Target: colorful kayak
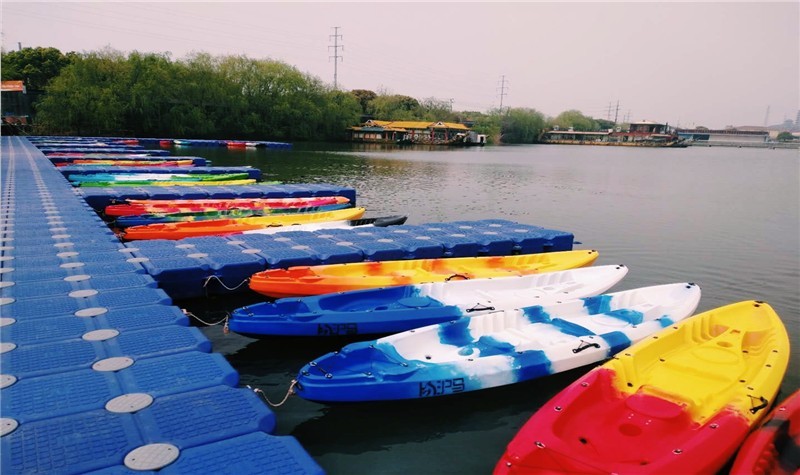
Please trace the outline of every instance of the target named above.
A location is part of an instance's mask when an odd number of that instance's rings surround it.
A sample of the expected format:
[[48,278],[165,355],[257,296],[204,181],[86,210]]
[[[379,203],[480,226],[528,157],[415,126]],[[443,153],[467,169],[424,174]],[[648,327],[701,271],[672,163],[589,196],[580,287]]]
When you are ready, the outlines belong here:
[[233,311],[228,321],[231,331],[248,335],[284,335],[329,336],[382,333],[392,333],[490,312],[539,305],[551,304],[561,300],[593,296],[606,291],[621,280],[628,272],[628,268],[619,264],[520,276],[438,282],[353,291],[296,298],[288,298],[246,306]]
[[137,153],[111,153],[113,154],[102,152],[95,153],[89,152],[44,152],[44,155],[48,157],[56,157],[78,159],[96,159],[137,158],[160,158],[162,157],[145,152]]
[[187,213],[207,211],[237,209],[271,209],[302,208],[314,206],[349,203],[350,199],[340,196],[325,196],[323,197],[291,198],[241,198],[219,199],[203,199],[193,200],[189,199],[173,200],[127,200],[127,204],[119,204],[107,206],[104,211],[107,216],[124,216],[165,213]]
[[788,364],[789,342],[785,327],[773,309],[763,302],[745,301],[708,311],[674,325],[620,354],[567,387],[536,412],[518,432],[495,468],[495,474],[538,473],[658,473],[662,474],[717,473],[735,452],[750,431],[766,414],[777,393]]
[[772,409],[761,426],[751,433],[740,448],[734,461],[729,475],[788,475],[797,474],[800,469],[800,389],[793,393]]
[[349,209],[312,213],[297,213],[235,219],[228,219],[173,223],[164,223],[129,227],[123,232],[121,237],[126,240],[157,239],[164,239],[175,240],[190,237],[236,234],[248,230],[276,226],[286,226],[298,223],[306,223],[331,220],[358,219],[364,214],[366,208],[349,208]]
[[581,250],[522,255],[403,260],[399,261],[384,261],[293,267],[286,269],[270,269],[254,274],[249,283],[251,289],[264,295],[275,298],[303,296],[382,287],[478,278],[507,277],[590,266],[598,257],[598,252]]
[[[160,180],[148,181],[125,181],[103,182],[93,182],[73,183],[74,186],[87,187],[113,187],[156,186],[206,186],[210,185],[219,186],[234,186],[255,184],[257,180],[253,179],[242,179],[240,180],[208,181],[189,181],[185,180],[177,181],[164,181]],[[260,182],[260,184],[265,185],[281,184],[281,182]]]
[[297,378],[297,394],[308,400],[332,402],[415,399],[449,395],[518,383],[601,361],[693,313],[700,299],[700,289],[696,284],[680,283],[635,289],[547,305],[488,313],[415,329],[374,340],[347,345],[337,352],[329,353],[304,366]]
[[353,207],[348,203],[300,208],[278,208],[256,209],[235,209],[180,213],[170,213],[148,214],[118,217],[114,222],[116,227],[123,228],[134,226],[142,226],[160,223],[199,221],[226,219],[235,219],[269,215],[307,213],[331,211],[349,208]]
[[277,234],[290,231],[300,231],[309,232],[321,230],[336,229],[359,230],[371,227],[384,227],[404,224],[408,216],[400,215],[373,218],[363,218],[351,220],[327,221],[322,221],[303,224],[295,224],[271,227],[245,231],[241,234]]
[[210,182],[240,180],[249,178],[249,173],[222,173],[218,174],[198,173],[181,173],[177,174],[169,173],[95,173],[91,174],[72,174],[68,176],[68,180],[74,183],[109,182],[167,181],[176,182],[180,181],[199,182]]
[[184,160],[124,160],[102,159],[76,159],[71,162],[63,162],[54,164],[58,167],[65,166],[116,166],[133,167],[137,166],[142,167],[191,167],[195,164],[192,159]]

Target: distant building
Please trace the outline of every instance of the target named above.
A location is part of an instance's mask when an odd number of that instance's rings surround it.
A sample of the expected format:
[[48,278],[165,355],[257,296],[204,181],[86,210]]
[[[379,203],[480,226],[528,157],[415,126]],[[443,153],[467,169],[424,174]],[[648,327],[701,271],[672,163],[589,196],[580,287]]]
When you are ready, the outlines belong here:
[[368,120],[360,126],[350,127],[347,131],[349,140],[353,142],[374,143],[418,144],[439,145],[484,145],[486,141],[486,136],[473,132],[465,125],[460,123],[416,121],[392,121]]
[[705,143],[709,145],[717,144],[721,145],[726,144],[742,144],[765,143],[770,137],[770,133],[765,127],[751,126],[743,126],[738,128],[716,129],[678,129],[677,132],[680,138],[696,143]]
[[2,135],[17,135],[24,132],[30,126],[31,120],[32,110],[31,106],[32,100],[23,81],[19,80],[13,81],[4,81],[0,82],[0,104],[2,104]]

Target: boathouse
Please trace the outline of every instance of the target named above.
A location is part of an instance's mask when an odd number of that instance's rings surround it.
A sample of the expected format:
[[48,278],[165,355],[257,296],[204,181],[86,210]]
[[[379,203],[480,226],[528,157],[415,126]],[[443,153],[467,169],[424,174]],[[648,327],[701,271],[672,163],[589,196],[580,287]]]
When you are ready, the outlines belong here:
[[[348,131],[348,139],[354,142],[377,143],[409,143],[418,144],[449,145],[463,140],[474,135],[476,142],[480,141],[480,135],[474,134],[465,124],[437,121],[439,122],[417,121],[393,121],[369,120],[360,126],[350,127]],[[485,142],[485,135],[484,139],[481,143]]]

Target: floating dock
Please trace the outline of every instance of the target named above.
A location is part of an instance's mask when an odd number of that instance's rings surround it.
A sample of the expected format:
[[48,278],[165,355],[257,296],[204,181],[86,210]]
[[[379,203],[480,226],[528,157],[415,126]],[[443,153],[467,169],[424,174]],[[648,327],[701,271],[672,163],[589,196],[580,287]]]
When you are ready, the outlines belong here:
[[250,390],[238,387],[238,374],[221,355],[212,353],[211,344],[197,328],[190,327],[185,315],[122,244],[51,162],[24,137],[2,137],[0,229],[0,422],[0,472],[5,473],[126,473],[146,471],[164,473],[324,473],[293,437],[272,435],[276,421],[275,414]]
[[[238,374],[172,301],[178,299],[227,292],[242,287],[252,274],[267,268],[376,260],[518,254],[572,250],[573,234],[502,220],[463,221],[400,226],[284,232],[274,235],[251,234],[122,243],[99,216],[107,205],[127,199],[274,198],[342,195],[356,203],[356,190],[327,184],[166,187],[73,188],[59,169],[25,137],[2,137],[0,228],[0,464],[1,473],[216,473],[287,473],[320,474],[324,472],[294,437],[275,435],[276,416],[252,390],[238,387]],[[77,150],[130,153],[139,146],[97,146],[97,141],[38,138],[33,141],[54,151]]]

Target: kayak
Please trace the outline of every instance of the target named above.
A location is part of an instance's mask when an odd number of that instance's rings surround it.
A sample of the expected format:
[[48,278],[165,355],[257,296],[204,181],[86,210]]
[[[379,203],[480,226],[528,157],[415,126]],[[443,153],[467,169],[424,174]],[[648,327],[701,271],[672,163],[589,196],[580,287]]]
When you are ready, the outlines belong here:
[[195,165],[193,159],[183,160],[124,160],[102,159],[76,159],[71,162],[62,162],[54,164],[58,167],[78,165],[83,166],[118,166],[133,167],[137,166],[144,167],[191,167]]
[[577,473],[656,473],[667,474],[700,473],[714,474],[720,471],[742,443],[749,432],[766,414],[777,393],[788,365],[789,341],[786,329],[775,311],[765,302],[745,301],[713,309],[666,328],[591,371],[559,393],[533,415],[518,432],[495,467],[495,474],[572,472]]
[[121,216],[114,221],[116,227],[121,228],[136,226],[141,226],[160,223],[196,221],[227,219],[234,219],[279,214],[306,213],[332,211],[353,207],[348,203],[317,206],[301,208],[277,208],[255,209],[242,209],[236,208],[232,209],[179,213],[167,213],[147,214],[128,216]]
[[268,235],[277,234],[290,231],[298,231],[311,232],[321,230],[339,229],[354,230],[360,230],[371,227],[385,227],[395,225],[403,225],[407,219],[407,216],[401,215],[390,216],[374,218],[364,218],[349,220],[327,221],[321,221],[302,224],[295,224],[263,228],[245,231],[241,234],[264,234]]
[[729,475],[788,475],[797,474],[800,469],[800,390],[796,390],[773,408],[764,420],[763,424],[749,435],[738,451]]
[[431,398],[519,383],[601,361],[637,342],[691,315],[699,302],[701,290],[696,284],[678,283],[636,289],[557,303],[489,313],[411,330],[370,341],[354,343],[316,359],[304,366],[297,377],[296,393],[305,399],[323,402],[345,402]]
[[141,200],[129,199],[126,204],[117,204],[107,206],[104,211],[107,216],[124,216],[163,213],[182,213],[234,209],[274,209],[297,208],[335,204],[349,203],[350,199],[340,196],[328,196],[326,197],[292,198],[241,198],[219,199],[203,199],[193,200],[189,199],[173,200]]
[[170,181],[209,182],[239,180],[250,178],[248,173],[222,173],[218,174],[196,173],[181,173],[177,174],[165,173],[97,173],[93,174],[73,174],[68,176],[68,180],[72,182],[82,183],[101,182],[118,182],[141,181]]
[[142,153],[115,153],[111,154],[103,152],[99,152],[95,153],[91,152],[43,152],[45,156],[50,157],[77,159],[131,159],[135,158],[148,159],[163,159],[163,155],[152,155],[146,152]]
[[394,333],[415,328],[496,311],[556,303],[560,300],[588,297],[607,291],[627,274],[628,268],[621,265],[607,265],[520,276],[448,281],[361,290],[294,298],[288,298],[246,306],[233,311],[228,321],[231,331],[248,335],[282,335],[331,336],[382,333]]
[[190,237],[237,234],[247,230],[276,226],[285,226],[297,223],[306,223],[330,220],[355,219],[359,218],[366,212],[365,208],[350,208],[346,209],[314,213],[297,213],[235,219],[227,219],[154,224],[143,226],[133,226],[128,228],[123,232],[121,237],[126,240],[157,239],[164,239],[175,240]]
[[[252,179],[240,179],[238,180],[210,181],[189,181],[185,180],[175,181],[165,181],[161,180],[147,181],[123,181],[101,182],[91,182],[73,183],[74,186],[87,187],[109,187],[132,186],[205,186],[209,185],[220,186],[233,186],[254,184],[258,180]],[[259,182],[263,185],[281,184],[281,182]]]
[[453,258],[419,259],[392,261],[357,262],[353,263],[293,267],[286,269],[270,269],[254,274],[249,283],[251,289],[266,296],[276,298],[322,294],[372,288],[454,280],[464,280],[478,278],[505,277],[589,266],[598,258],[598,252],[581,250],[534,254]]

